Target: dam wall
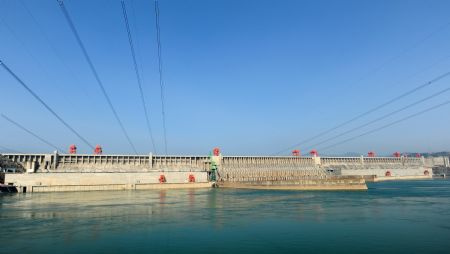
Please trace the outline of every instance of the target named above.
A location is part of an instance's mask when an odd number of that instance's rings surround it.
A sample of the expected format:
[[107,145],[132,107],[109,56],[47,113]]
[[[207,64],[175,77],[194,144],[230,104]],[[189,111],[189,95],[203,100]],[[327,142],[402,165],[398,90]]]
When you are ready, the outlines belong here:
[[254,178],[246,178],[245,180],[235,181],[226,181],[217,183],[218,186],[224,188],[232,188],[255,189],[289,190],[367,190],[367,186],[363,177],[351,176],[323,176],[319,178],[288,178],[275,180]]
[[241,156],[227,156],[220,160],[222,164],[219,168],[219,174],[222,179],[230,182],[243,181],[256,178],[261,180],[268,179],[275,181],[282,179],[287,180],[315,178],[332,175],[353,176],[372,176],[381,179],[399,179],[403,178],[413,179],[422,178],[426,179],[432,177],[432,172],[431,168],[424,166],[424,158],[398,157],[298,157],[293,156],[287,157]]
[[56,153],[52,154],[4,154],[9,160],[22,164],[28,173],[61,172],[59,173],[67,172],[105,172],[143,172],[166,171],[207,171],[209,168],[210,160],[209,156],[155,156],[151,154],[147,155],[94,155],[72,154],[61,154]]
[[329,157],[321,159],[321,165],[329,170],[340,172],[341,175],[349,175],[372,176],[376,177],[379,180],[383,179],[387,180],[396,179],[427,179],[432,177],[432,169],[424,165],[424,158],[400,157],[355,157],[351,158],[345,157]]
[[[293,188],[328,189],[337,188],[362,189],[366,188],[364,179],[376,181],[406,179],[427,179],[432,177],[432,170],[426,163],[440,163],[440,161],[427,162],[424,158],[396,157],[323,157],[315,156],[311,157],[289,156],[223,156],[219,154],[215,156],[141,155],[102,155],[60,154],[56,153],[50,154],[3,154],[11,161],[22,165],[27,172],[23,174],[5,174],[5,184],[13,184],[23,190],[32,191],[51,191],[125,189],[162,188],[181,186],[189,187],[216,182],[222,186],[240,186],[244,185],[277,188]],[[159,179],[163,174],[167,181],[160,183]],[[189,181],[189,177],[195,178],[195,183]]]
[[[181,188],[198,188],[211,187],[212,184],[208,181],[208,177],[206,172],[147,172],[143,173],[45,173],[23,174],[5,174],[5,183],[9,185],[13,185],[17,187],[20,192],[42,192],[65,191],[80,191],[103,190],[129,190],[152,189]],[[166,178],[164,183],[159,182],[162,174]]]
[[424,165],[428,167],[450,167],[449,158],[449,157],[442,156],[440,157],[430,157],[424,158]]
[[218,170],[219,177],[217,183],[218,187],[231,188],[262,189],[291,190],[367,190],[364,178],[360,176],[339,176],[320,166],[320,157],[277,157],[255,156],[228,156],[220,159],[221,164]]

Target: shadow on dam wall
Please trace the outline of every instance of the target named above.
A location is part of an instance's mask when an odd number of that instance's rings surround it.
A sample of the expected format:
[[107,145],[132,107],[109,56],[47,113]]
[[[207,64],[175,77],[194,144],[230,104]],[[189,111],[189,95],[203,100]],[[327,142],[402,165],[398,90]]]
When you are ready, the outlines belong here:
[[440,166],[436,166],[438,167],[433,167],[432,172],[433,170],[433,175],[436,176],[448,176],[446,177],[450,176],[450,167]]

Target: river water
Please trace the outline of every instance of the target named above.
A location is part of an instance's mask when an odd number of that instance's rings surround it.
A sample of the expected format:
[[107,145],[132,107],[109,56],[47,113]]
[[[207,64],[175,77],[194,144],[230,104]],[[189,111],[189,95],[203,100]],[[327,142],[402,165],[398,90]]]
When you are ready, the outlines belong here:
[[10,194],[0,194],[0,253],[111,253],[134,252],[159,253],[363,253],[450,253],[450,180],[427,180],[396,182],[370,183],[368,191],[343,192],[243,190],[231,189],[219,189],[123,191]]

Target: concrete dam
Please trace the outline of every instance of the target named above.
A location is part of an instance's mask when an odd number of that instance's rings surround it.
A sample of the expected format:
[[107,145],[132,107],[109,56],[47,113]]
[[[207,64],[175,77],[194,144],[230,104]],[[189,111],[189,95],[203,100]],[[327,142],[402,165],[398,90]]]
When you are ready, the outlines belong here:
[[[56,152],[52,154],[2,154],[3,157],[23,167],[24,173],[3,173],[2,180],[5,185],[15,186],[19,192],[83,191],[96,190],[109,190],[179,188],[229,187],[234,188],[328,190],[358,190],[367,188],[366,181],[376,181],[410,179],[430,179],[432,175],[432,167],[435,163],[424,157],[325,157],[313,156],[309,157],[291,156],[223,156],[219,154],[203,156],[127,155],[112,155],[60,154]],[[443,162],[448,164],[448,159]]]

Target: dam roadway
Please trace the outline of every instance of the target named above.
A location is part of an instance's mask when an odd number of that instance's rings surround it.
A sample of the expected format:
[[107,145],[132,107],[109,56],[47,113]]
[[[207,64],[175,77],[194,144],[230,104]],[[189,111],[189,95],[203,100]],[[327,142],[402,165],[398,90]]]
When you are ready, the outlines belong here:
[[[202,188],[215,186],[222,187],[266,189],[336,190],[363,190],[367,188],[365,181],[375,181],[413,179],[430,179],[432,175],[432,168],[437,161],[422,157],[327,157],[313,156],[309,157],[291,156],[224,156],[217,154],[209,156],[147,155],[99,155],[77,154],[60,154],[56,152],[51,154],[1,154],[4,158],[23,167],[24,173],[6,173],[2,176],[4,184],[16,186],[19,192],[85,191],[94,190],[152,189],[169,188]],[[448,164],[448,158],[442,158],[444,164]]]

